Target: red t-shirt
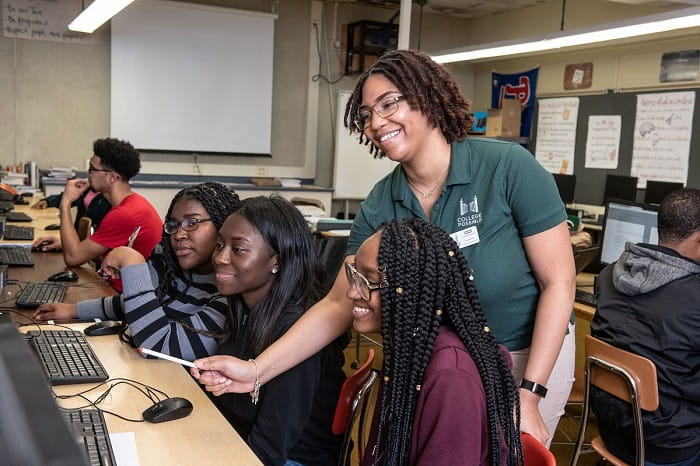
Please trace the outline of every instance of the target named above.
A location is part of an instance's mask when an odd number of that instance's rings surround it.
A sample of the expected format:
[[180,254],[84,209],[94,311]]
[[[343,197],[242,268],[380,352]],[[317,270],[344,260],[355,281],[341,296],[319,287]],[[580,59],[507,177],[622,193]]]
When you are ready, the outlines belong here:
[[[143,255],[147,259],[155,246],[162,238],[162,220],[152,205],[142,196],[136,193],[132,193],[123,200],[118,206],[112,207],[101,222],[99,228],[89,239],[111,250],[120,246],[126,246],[133,231],[140,225],[141,228],[132,247]],[[121,280],[109,280],[110,284],[117,290],[121,292],[122,288]]]

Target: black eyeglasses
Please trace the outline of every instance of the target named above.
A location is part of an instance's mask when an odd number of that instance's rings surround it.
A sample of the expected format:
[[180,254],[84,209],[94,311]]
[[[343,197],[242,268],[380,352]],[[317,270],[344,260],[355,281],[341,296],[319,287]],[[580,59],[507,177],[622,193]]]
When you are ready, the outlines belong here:
[[91,164],[89,164],[88,171],[88,173],[95,172],[113,172],[113,170],[109,169],[100,169],[95,167]]
[[169,220],[164,223],[163,228],[164,232],[168,234],[175,234],[178,230],[179,226],[185,231],[193,231],[197,229],[200,223],[210,221],[213,219],[209,218],[203,219],[195,218],[186,218],[178,222],[173,219]]
[[403,95],[391,95],[386,97],[371,107],[364,106],[359,109],[358,115],[353,122],[357,130],[362,131],[370,126],[373,112],[383,118],[387,118],[395,113],[398,109],[399,102],[406,99]]
[[355,264],[345,262],[345,269],[348,281],[350,285],[354,285],[363,300],[368,301],[371,297],[371,292],[375,290],[385,288],[389,286],[388,279],[386,272],[386,266],[379,266],[377,269],[381,278],[380,282],[370,282],[367,278],[357,271]]

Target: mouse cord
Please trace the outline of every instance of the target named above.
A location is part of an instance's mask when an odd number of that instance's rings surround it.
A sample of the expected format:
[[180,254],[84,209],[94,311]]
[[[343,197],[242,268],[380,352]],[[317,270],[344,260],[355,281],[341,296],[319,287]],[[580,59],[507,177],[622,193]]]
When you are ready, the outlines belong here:
[[[110,395],[112,390],[119,385],[124,384],[138,390],[154,404],[161,401],[160,395],[166,398],[170,397],[164,392],[148,385],[131,379],[121,378],[114,378],[74,394],[60,395],[52,391],[53,396],[58,399],[68,399],[76,397],[85,400],[87,404],[73,409],[93,408],[121,419],[130,422],[144,422],[144,419],[131,419],[111,411],[102,408],[98,405]],[[87,398],[86,394],[107,384],[111,385],[93,401]],[[61,408],[65,410],[70,408]]]

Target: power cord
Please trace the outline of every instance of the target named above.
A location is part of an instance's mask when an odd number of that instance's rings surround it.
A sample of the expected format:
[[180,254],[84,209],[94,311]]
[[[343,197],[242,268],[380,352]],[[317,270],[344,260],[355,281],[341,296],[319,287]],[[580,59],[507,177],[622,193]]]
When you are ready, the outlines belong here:
[[[114,378],[98,384],[93,387],[83,390],[73,394],[61,395],[54,392],[52,387],[52,394],[57,399],[64,399],[79,398],[87,402],[87,404],[73,409],[94,408],[104,413],[109,414],[129,422],[144,422],[144,418],[138,419],[132,419],[121,415],[112,411],[107,410],[98,406],[101,403],[108,397],[117,386],[124,385],[135,389],[142,393],[151,403],[155,404],[170,397],[165,392],[138,381],[126,378]],[[110,386],[93,401],[85,395],[106,385]]]

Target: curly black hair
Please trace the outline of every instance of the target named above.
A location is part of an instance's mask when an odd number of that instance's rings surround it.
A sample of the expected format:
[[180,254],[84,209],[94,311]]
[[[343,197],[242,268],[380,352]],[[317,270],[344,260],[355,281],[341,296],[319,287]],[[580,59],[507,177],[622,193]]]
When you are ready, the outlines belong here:
[[507,450],[506,465],[522,465],[522,448],[520,438],[520,405],[517,387],[503,353],[489,328],[481,308],[471,269],[454,240],[439,227],[419,219],[392,220],[380,227],[381,235],[378,260],[379,267],[385,267],[389,286],[380,290],[382,307],[381,334],[385,344],[383,373],[385,384],[376,408],[380,414],[376,442],[379,447],[374,452],[374,464],[391,465],[408,465],[414,416],[425,372],[433,353],[433,348],[440,326],[448,324],[461,339],[478,369],[485,393],[489,427],[491,464],[500,465],[502,460],[501,437],[505,440]]
[[[166,215],[166,221],[171,218],[173,208],[178,201],[187,198],[195,199],[202,204],[218,230],[226,219],[239,205],[239,196],[232,188],[216,182],[209,182],[201,184],[193,185],[178,192],[172,200]],[[177,286],[177,278],[186,283],[191,283],[191,272],[182,270],[170,242],[170,235],[163,230],[161,241],[150,256],[150,260],[158,274],[159,282],[156,290],[156,294],[160,302],[177,299],[180,293]]]
[[658,232],[660,242],[665,243],[674,244],[684,240],[694,233],[700,230],[700,190],[691,188],[682,188],[668,194],[661,202],[658,213]]
[[431,127],[439,127],[448,143],[464,140],[473,123],[473,117],[470,113],[470,104],[463,96],[459,87],[451,73],[443,66],[437,63],[424,53],[408,50],[398,50],[386,53],[361,75],[347,103],[344,116],[344,125],[352,132],[360,132],[360,143],[370,146],[370,152],[376,158],[381,158],[386,155],[377,147],[360,131],[353,126],[353,121],[357,120],[362,102],[363,87],[367,79],[374,74],[381,74],[394,84],[413,110],[418,110],[426,116]]
[[103,165],[116,172],[120,175],[127,181],[140,172],[141,167],[140,162],[140,153],[128,142],[113,138],[96,139],[93,144],[93,153],[100,158]]

